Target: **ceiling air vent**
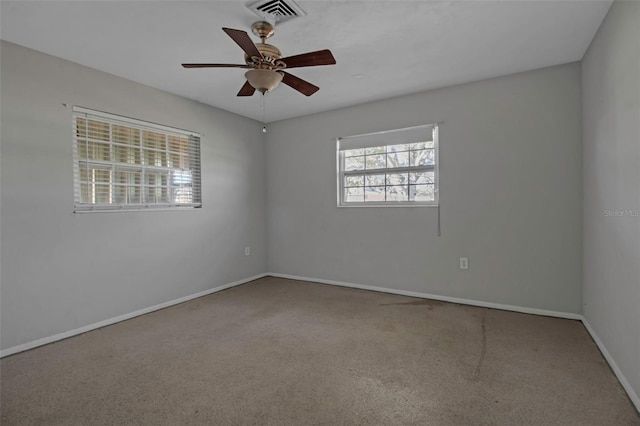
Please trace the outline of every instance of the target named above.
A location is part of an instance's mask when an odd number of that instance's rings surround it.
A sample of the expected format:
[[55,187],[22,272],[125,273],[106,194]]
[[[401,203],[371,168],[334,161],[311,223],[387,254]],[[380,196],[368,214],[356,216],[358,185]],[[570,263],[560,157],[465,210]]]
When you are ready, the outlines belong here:
[[303,9],[292,0],[260,0],[256,2],[248,3],[246,6],[261,18],[275,22],[281,23],[294,18],[307,15],[306,14]]

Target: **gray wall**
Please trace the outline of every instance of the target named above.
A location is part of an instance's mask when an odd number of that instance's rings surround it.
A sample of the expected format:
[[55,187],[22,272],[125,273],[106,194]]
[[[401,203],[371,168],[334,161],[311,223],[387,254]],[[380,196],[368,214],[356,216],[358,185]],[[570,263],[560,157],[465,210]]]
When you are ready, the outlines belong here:
[[582,63],[584,179],[584,315],[636,393],[636,405],[640,391],[640,219],[637,215],[640,208],[640,3],[615,1],[587,52]]
[[[582,203],[580,65],[575,63],[556,67],[447,88],[274,123],[267,134],[267,175],[268,271],[278,273],[565,312],[581,313]],[[437,237],[437,210],[433,208],[336,208],[335,137],[365,133],[443,121],[440,133],[440,188],[442,237]],[[459,257],[469,257],[470,270],[459,270]]]
[[[264,162],[264,141],[260,123],[72,63],[2,41],[1,50],[1,174],[2,184],[1,207],[1,345],[4,349],[148,307],[262,273],[265,269]],[[72,137],[71,108],[65,109],[62,103],[87,107],[204,133],[201,142],[204,208],[198,210],[79,214],[73,214]],[[252,246],[252,256],[244,257],[244,246]]]

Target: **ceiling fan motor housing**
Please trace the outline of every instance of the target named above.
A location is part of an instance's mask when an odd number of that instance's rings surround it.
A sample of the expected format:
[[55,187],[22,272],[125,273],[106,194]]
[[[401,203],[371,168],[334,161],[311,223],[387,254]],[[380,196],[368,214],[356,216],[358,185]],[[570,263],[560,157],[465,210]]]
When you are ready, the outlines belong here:
[[279,69],[283,67],[285,63],[279,64],[276,63],[282,56],[280,50],[275,46],[269,44],[263,43],[256,43],[257,48],[263,56],[262,58],[256,57],[250,57],[245,53],[245,61],[249,66],[256,67],[256,69],[272,69],[279,65]]

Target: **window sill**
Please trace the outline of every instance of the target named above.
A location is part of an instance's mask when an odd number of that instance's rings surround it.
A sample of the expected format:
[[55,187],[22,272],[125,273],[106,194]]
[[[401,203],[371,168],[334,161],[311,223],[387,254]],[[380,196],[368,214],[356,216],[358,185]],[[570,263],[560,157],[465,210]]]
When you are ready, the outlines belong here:
[[195,207],[191,206],[180,206],[172,207],[165,206],[161,207],[147,207],[125,208],[106,208],[84,209],[74,209],[73,214],[109,213],[141,212],[164,211],[173,211],[202,210],[202,206]]
[[410,203],[412,204],[407,203],[399,204],[388,204],[366,203],[353,203],[348,204],[338,204],[337,207],[340,208],[369,208],[373,207],[392,208],[396,208],[407,207],[411,208],[422,207],[439,207],[439,203],[422,204]]

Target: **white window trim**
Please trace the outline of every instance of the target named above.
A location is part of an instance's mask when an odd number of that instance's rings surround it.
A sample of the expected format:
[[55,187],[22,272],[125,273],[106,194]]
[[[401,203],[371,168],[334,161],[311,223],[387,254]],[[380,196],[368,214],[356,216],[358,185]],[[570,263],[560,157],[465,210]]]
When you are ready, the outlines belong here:
[[[439,207],[439,122],[427,125],[422,125],[408,128],[377,132],[366,135],[356,135],[359,136],[365,136],[384,137],[390,133],[403,131],[421,127],[429,126],[433,126],[433,136],[435,165],[431,166],[419,166],[389,169],[380,169],[349,171],[344,171],[344,157],[343,152],[340,148],[340,140],[346,138],[336,138],[336,170],[337,192],[337,207],[341,208],[384,207]],[[359,175],[378,174],[389,170],[410,172],[416,170],[424,171],[429,170],[434,170],[434,201],[390,201],[368,202],[344,202],[344,177],[352,174]],[[394,141],[386,145],[400,144],[404,142]],[[370,146],[383,146],[380,144],[374,144]]]
[[[201,157],[200,150],[201,133],[181,129],[132,118],[95,110],[79,106],[73,106],[72,110],[73,146],[73,155],[74,163],[73,167],[74,183],[74,213],[118,212],[131,211],[157,211],[194,210],[202,207]],[[196,158],[197,160],[194,178],[198,183],[198,201],[190,203],[165,203],[131,204],[97,204],[80,202],[80,162],[76,129],[76,117],[83,117],[87,119],[94,118],[112,124],[122,124],[129,125],[140,130],[150,130],[198,139]],[[122,168],[153,170],[172,170],[172,168],[147,165],[122,165]],[[114,161],[90,160],[87,163],[116,167]],[[113,145],[112,140],[108,144]]]

